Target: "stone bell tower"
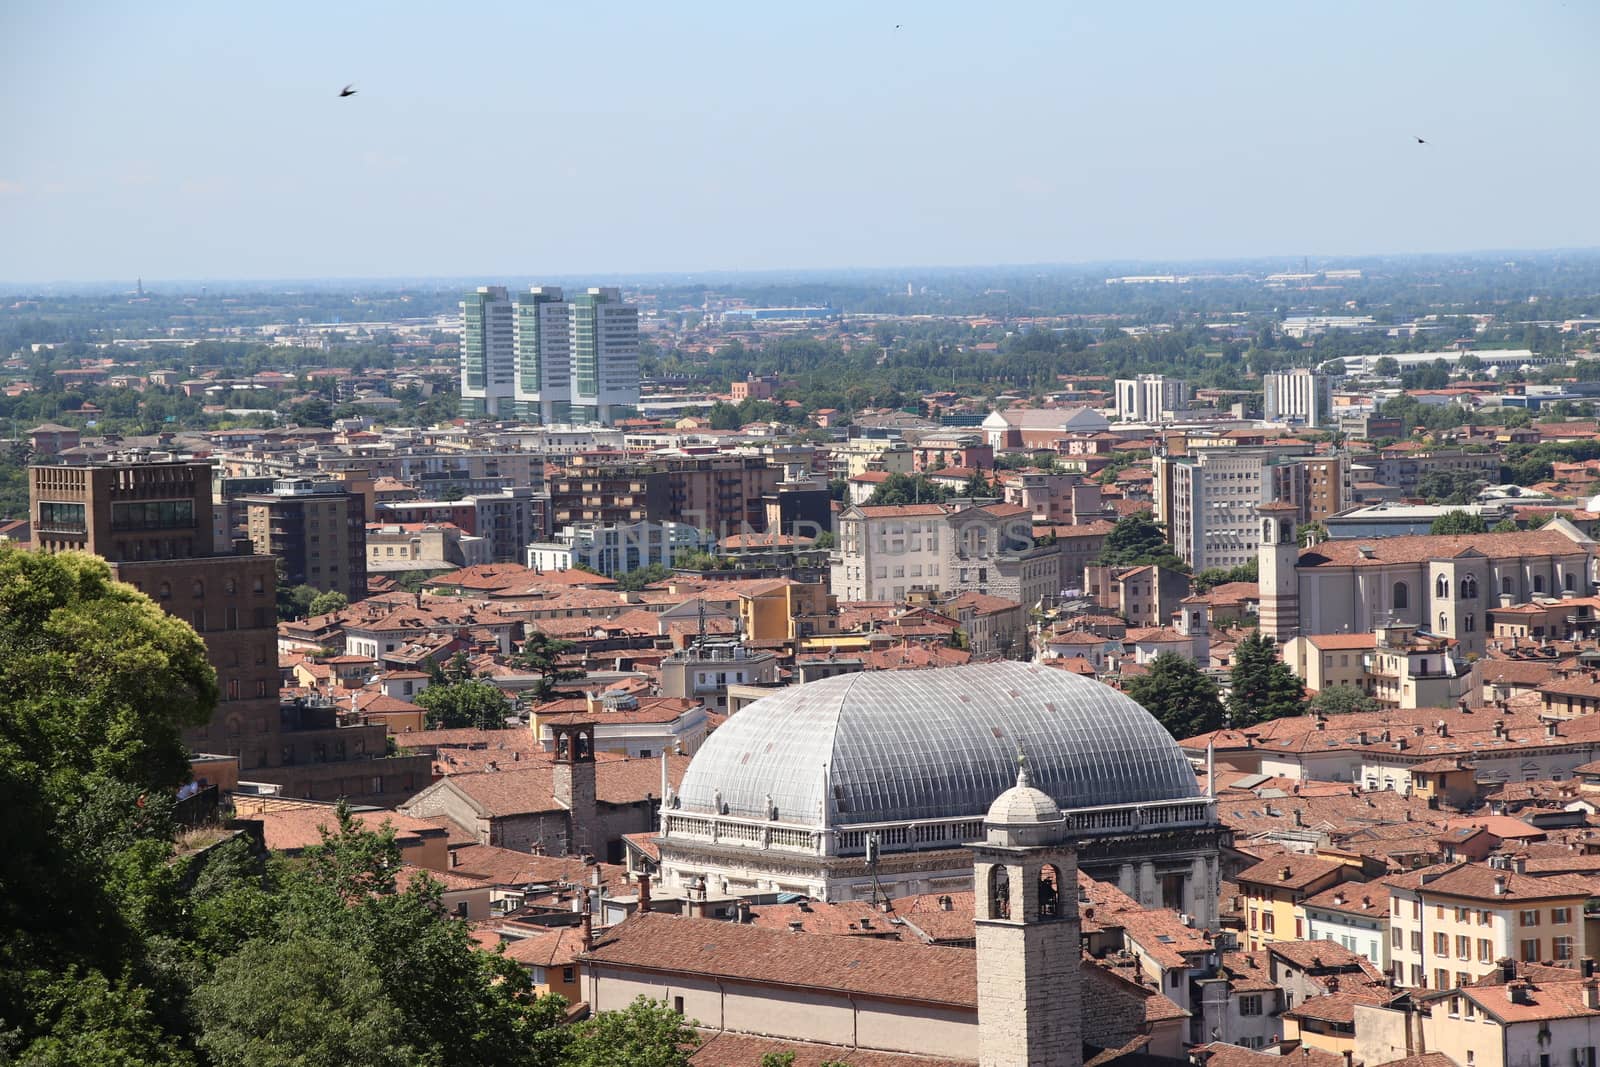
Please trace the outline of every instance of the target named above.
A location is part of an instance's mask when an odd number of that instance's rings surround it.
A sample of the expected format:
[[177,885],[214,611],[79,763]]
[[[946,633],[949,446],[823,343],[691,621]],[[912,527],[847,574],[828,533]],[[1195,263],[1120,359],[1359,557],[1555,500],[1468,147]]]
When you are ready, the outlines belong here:
[[595,724],[576,716],[565,716],[560,721],[552,720],[550,725],[554,742],[554,766],[553,789],[554,799],[569,810],[568,853],[574,855],[597,855],[596,848],[604,846],[605,836],[597,822],[596,777],[594,742]]
[[1278,502],[1259,505],[1257,511],[1261,534],[1258,556],[1258,569],[1260,600],[1260,631],[1281,645],[1299,633],[1299,591],[1297,571],[1299,544],[1297,527],[1298,508],[1288,503]]
[[1082,1032],[1080,983],[1081,947],[1075,850],[1068,838],[1065,817],[1049,795],[1030,786],[1025,764],[1020,761],[1017,785],[998,796],[985,816],[986,839],[970,846],[974,856],[974,897],[978,981],[979,1065],[985,1067],[1082,1067]]

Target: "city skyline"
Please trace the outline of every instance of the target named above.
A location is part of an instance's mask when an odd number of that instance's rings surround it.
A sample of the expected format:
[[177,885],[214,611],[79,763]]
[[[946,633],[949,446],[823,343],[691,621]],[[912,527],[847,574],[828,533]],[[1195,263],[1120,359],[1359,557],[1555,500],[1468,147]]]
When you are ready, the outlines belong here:
[[[172,3],[157,9],[10,7],[0,15],[8,149],[0,155],[0,278],[43,282],[146,278],[509,277],[1074,263],[1593,247],[1600,234],[1575,216],[1600,150],[1570,132],[1584,127],[1583,52],[1600,16],[1586,6],[1425,8],[1363,6],[1287,11],[1257,4],[1212,11],[1157,7],[1157,13],[1020,6],[979,21],[952,5],[893,15],[822,6],[807,20],[716,5],[672,12],[622,5],[601,12],[492,8],[464,21],[371,7],[257,12]],[[536,69],[526,63],[528,41],[592,40],[594,48],[543,48]],[[462,202],[495,227],[458,225]],[[562,209],[525,211],[530,198]]]

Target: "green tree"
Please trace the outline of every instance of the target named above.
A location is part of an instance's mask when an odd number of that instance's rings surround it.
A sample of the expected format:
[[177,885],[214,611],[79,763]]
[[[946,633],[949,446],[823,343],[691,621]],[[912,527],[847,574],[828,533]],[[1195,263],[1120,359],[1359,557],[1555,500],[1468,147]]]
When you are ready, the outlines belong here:
[[1317,693],[1310,703],[1312,710],[1328,715],[1379,710],[1380,705],[1356,686],[1348,684],[1340,684],[1327,687]]
[[1509,518],[1498,521],[1492,528],[1490,532],[1499,533],[1514,533],[1519,531],[1519,527],[1515,520]]
[[1175,738],[1182,739],[1221,728],[1224,722],[1224,710],[1215,682],[1191,660],[1170,652],[1162,652],[1152,660],[1146,673],[1129,679],[1125,685],[1125,692],[1154,716]]
[[1120,518],[1105,540],[1095,562],[1102,565],[1119,566],[1136,566],[1152,564],[1175,570],[1188,571],[1188,566],[1174,554],[1160,526],[1155,522],[1147,510]]
[[256,939],[219,965],[213,977],[196,991],[193,1001],[202,1026],[198,1044],[218,1063],[248,1067],[308,1067],[319,1064],[347,1064],[356,1067],[410,1067],[421,1062],[401,1037],[403,1020],[396,1006],[387,998],[379,971],[356,950],[334,939],[298,933],[283,941]]
[[1243,727],[1270,720],[1303,714],[1306,706],[1303,682],[1278,658],[1275,641],[1256,630],[1239,642],[1235,649],[1230,677],[1228,704],[1231,726]]
[[176,875],[168,862],[174,792],[191,774],[181,730],[208,722],[217,697],[216,678],[195,631],[130,586],[113,582],[105,561],[79,553],[47,555],[0,546],[0,801],[10,821],[0,863],[0,1056],[37,1045],[24,1062],[125,1062],[87,1050],[98,1047],[150,1050],[147,1059],[130,1050],[126,1062],[168,1062],[161,1027],[182,1024],[182,1011],[162,995],[139,987],[155,977],[146,961],[145,937],[170,917],[169,893]]
[[308,584],[289,586],[282,583],[281,574],[277,592],[277,603],[279,619],[283,621],[291,621],[309,616],[311,612],[311,606],[321,592]]
[[431,685],[416,696],[415,702],[426,710],[426,724],[429,729],[473,728],[487,730],[504,728],[508,717],[514,709],[511,701],[499,688],[486,681],[472,679],[444,685]]
[[349,605],[349,598],[343,591],[331,590],[319,594],[309,602],[307,613],[312,616],[318,616],[343,609]]
[[901,473],[891,473],[864,503],[868,506],[900,505],[918,503],[942,503],[949,495],[945,488],[922,475],[909,475]]
[[1487,532],[1487,526],[1481,515],[1461,510],[1453,510],[1445,513],[1434,520],[1430,527],[1430,533],[1436,535],[1477,534]]
[[1397,377],[1400,372],[1400,364],[1396,359],[1390,356],[1382,356],[1373,363],[1373,373],[1380,377]]
[[740,428],[743,424],[738,408],[726,402],[718,401],[708,411],[709,424],[711,429],[722,430],[735,430]]
[[541,679],[534,692],[537,699],[546,700],[559,690],[561,683],[579,680],[585,676],[582,670],[561,664],[560,658],[574,647],[573,642],[555,638],[539,631],[532,631],[528,636],[522,648],[512,662],[517,667],[537,673]]
[[819,550],[833,550],[836,546],[836,535],[831,531],[824,530],[815,538],[812,548]]
[[562,1061],[563,1067],[688,1067],[690,1052],[699,1044],[694,1022],[686,1020],[665,1003],[640,996],[623,1010],[601,1013],[573,1027],[573,1035]]
[[1422,476],[1417,483],[1417,493],[1430,501],[1456,505],[1470,503],[1485,483],[1478,475],[1471,471],[1435,470]]
[[615,588],[624,591],[635,591],[640,590],[651,584],[665,580],[673,575],[671,569],[661,563],[653,563],[641,568],[629,571],[617,577]]

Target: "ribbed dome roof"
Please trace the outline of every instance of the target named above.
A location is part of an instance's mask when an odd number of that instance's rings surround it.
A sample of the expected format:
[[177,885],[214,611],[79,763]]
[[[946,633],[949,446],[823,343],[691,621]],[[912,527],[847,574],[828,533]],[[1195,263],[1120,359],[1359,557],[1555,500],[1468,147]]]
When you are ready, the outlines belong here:
[[968,816],[982,818],[999,795],[1016,785],[1018,750],[1025,754],[1030,782],[1063,809],[1193,798],[1199,795],[1197,778],[1174,740],[1138,703],[1105,685],[1064,671],[1012,661],[929,670],[865,672],[840,676],[777,692],[744,708],[713,733],[693,759],[678,792],[681,809],[765,819],[775,807],[779,823],[830,826]]

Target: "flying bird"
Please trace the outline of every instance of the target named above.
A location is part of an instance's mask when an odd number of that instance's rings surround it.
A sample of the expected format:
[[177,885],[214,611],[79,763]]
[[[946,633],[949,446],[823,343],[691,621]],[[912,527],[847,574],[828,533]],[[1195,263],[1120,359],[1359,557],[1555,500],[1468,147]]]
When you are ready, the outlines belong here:
[[1424,139],[1420,137],[1416,137],[1415,139],[1418,144],[1425,144],[1427,143]]
[[342,98],[356,95],[357,91],[353,87],[353,85],[347,85],[339,92],[339,97]]

